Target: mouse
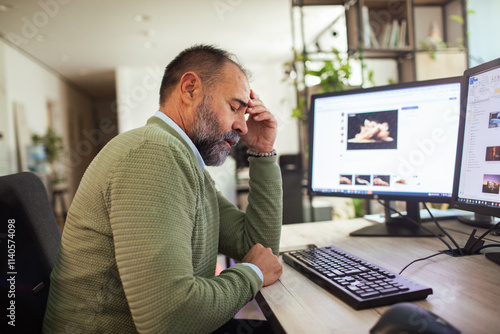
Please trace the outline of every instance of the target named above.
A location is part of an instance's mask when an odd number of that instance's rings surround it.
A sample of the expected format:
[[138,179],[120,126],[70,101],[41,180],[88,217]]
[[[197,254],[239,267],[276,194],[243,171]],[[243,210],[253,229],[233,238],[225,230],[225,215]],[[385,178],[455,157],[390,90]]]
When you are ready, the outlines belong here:
[[393,305],[383,313],[379,319],[370,331],[370,334],[398,334],[402,333],[409,334],[458,334],[461,332],[458,330],[448,322],[430,311],[420,306],[407,302],[401,302]]

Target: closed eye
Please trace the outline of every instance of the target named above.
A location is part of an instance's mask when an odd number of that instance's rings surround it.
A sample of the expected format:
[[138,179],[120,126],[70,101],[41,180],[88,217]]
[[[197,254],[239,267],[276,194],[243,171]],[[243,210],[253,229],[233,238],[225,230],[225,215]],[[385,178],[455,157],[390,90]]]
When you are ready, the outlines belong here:
[[[241,109],[246,109],[248,106],[248,104],[244,101],[240,99],[236,98],[232,98],[234,99],[230,99],[228,102],[230,105],[233,112],[237,112]],[[233,103],[236,105],[235,107],[233,104]]]

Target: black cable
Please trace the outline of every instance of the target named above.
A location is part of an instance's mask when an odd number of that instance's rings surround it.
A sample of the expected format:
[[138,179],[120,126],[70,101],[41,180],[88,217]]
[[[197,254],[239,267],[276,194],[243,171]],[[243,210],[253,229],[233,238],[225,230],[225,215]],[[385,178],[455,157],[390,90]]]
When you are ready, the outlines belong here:
[[477,251],[479,253],[480,250],[487,248],[496,247],[500,247],[500,244],[488,244],[490,245],[485,245],[479,248]]
[[418,259],[411,262],[402,269],[399,273],[400,276],[403,272],[405,270],[411,265],[416,262],[426,260],[430,258],[434,257],[438,255],[444,254],[448,254],[448,252],[446,251],[441,251],[437,253],[432,255],[428,256],[427,257]]
[[441,226],[432,214],[424,201],[423,204],[423,205],[438,228],[451,240],[456,247],[458,252],[463,256],[464,255],[462,249],[458,244],[445,229],[441,227]]
[[[449,254],[449,252],[447,251],[441,251],[437,253],[426,257],[415,260],[411,262],[402,269],[399,273],[401,275],[403,272],[405,270],[411,265],[416,262],[422,261],[434,257],[438,255],[445,254]],[[496,247],[500,247],[500,243],[498,244],[494,244],[486,245],[481,247],[477,250],[478,254],[480,250],[487,248]],[[452,254],[453,256],[453,252],[452,250]]]
[[451,246],[441,237],[439,235],[428,229],[421,224],[412,219],[413,218],[403,216],[400,212],[394,209],[380,200],[378,200],[379,204],[380,204],[396,213],[403,218],[411,222],[417,226],[436,237],[444,243],[453,254],[453,250]]
[[477,243],[482,240],[485,236],[497,227],[500,226],[500,222],[498,222],[498,223],[489,228],[486,232],[485,232],[474,242],[470,248],[470,250],[473,250]]

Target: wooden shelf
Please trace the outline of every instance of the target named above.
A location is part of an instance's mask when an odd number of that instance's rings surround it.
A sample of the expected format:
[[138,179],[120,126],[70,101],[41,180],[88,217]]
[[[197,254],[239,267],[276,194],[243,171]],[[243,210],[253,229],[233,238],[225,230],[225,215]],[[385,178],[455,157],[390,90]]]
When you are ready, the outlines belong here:
[[442,6],[446,5],[455,1],[456,0],[414,0],[413,2],[414,6],[427,6],[438,5]]
[[344,0],[292,0],[292,6],[309,6],[328,5],[344,5]]
[[[407,57],[408,55],[413,53],[413,50],[409,48],[401,49],[380,49],[371,48],[362,50],[362,54],[364,58],[378,59],[382,58],[399,59],[397,58]],[[348,53],[352,54],[360,50],[349,50]]]
[[400,10],[401,6],[409,7],[409,0],[358,0],[361,4],[367,6],[372,9],[382,10],[386,10],[390,12],[391,12],[391,16],[397,14]]

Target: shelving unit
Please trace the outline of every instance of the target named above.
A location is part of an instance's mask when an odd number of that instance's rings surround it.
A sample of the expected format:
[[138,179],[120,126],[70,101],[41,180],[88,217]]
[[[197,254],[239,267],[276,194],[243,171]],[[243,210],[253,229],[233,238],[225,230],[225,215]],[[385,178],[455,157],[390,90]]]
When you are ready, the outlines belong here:
[[[444,54],[444,63],[457,62],[455,72],[463,72],[468,66],[466,30],[467,32],[465,0],[292,0],[292,7],[336,5],[342,5],[345,9],[347,40],[347,48],[349,56],[357,55],[361,60],[378,59],[390,59],[397,62],[398,81],[403,82],[433,78],[433,74],[420,70],[419,66],[428,67],[425,63],[427,55]],[[427,37],[430,26],[428,22],[437,28],[441,41],[452,48],[442,47],[442,43],[433,44],[439,49],[423,50],[421,46],[422,36]],[[436,78],[447,74],[435,73]],[[430,17],[436,21],[425,22]],[[451,77],[457,73],[450,73]],[[452,14],[456,20],[451,19]]]
[[[297,106],[307,114],[309,100],[314,88],[310,89],[306,83],[306,60],[313,60],[328,56],[328,52],[323,50],[317,45],[319,38],[318,33],[306,42],[304,31],[307,23],[304,19],[304,8],[310,6],[342,6],[345,17],[345,47],[341,52],[351,59],[361,60],[361,80],[367,77],[363,71],[369,71],[368,64],[374,66],[371,70],[384,74],[375,85],[382,85],[391,82],[406,82],[462,75],[464,70],[468,68],[467,19],[466,0],[292,0],[292,31],[295,55],[292,68],[295,73],[294,82],[297,93]],[[299,123],[299,138],[304,167],[308,168],[305,157],[307,153],[307,124]],[[437,29],[440,38],[434,41],[437,48],[424,50],[422,44],[428,37],[431,26]],[[384,42],[385,31],[397,25],[399,29],[404,25],[403,32],[399,30],[392,38],[393,43]],[[325,23],[325,27],[318,28],[319,33],[332,32],[331,28],[339,17],[332,17],[330,23]],[[370,201],[365,201],[365,211],[370,212]]]

